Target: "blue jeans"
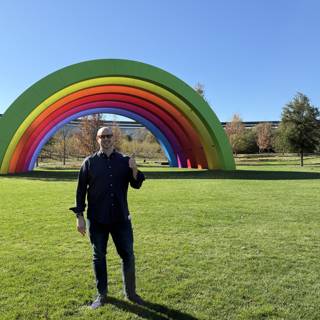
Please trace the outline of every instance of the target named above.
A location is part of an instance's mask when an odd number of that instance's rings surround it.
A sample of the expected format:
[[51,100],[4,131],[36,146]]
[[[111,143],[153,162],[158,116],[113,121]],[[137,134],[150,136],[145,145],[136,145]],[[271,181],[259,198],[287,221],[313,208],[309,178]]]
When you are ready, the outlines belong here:
[[133,234],[131,222],[130,220],[124,222],[108,225],[100,224],[96,222],[88,220],[88,228],[90,240],[93,251],[93,267],[96,280],[96,286],[99,294],[106,295],[108,291],[107,268],[106,260],[107,248],[107,244],[110,233],[111,235],[117,251],[122,260],[122,276],[124,287],[124,294],[129,297],[134,295],[136,293],[135,280],[135,260],[133,248]]

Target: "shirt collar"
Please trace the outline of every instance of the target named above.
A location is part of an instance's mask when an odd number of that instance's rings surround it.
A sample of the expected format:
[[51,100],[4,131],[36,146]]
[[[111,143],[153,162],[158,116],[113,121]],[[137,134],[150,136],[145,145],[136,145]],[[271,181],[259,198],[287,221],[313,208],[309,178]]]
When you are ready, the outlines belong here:
[[[99,156],[107,157],[108,159],[108,157],[103,151],[99,150],[97,153],[98,157]],[[116,151],[114,148],[112,152],[109,157],[110,158],[111,158],[115,156]]]

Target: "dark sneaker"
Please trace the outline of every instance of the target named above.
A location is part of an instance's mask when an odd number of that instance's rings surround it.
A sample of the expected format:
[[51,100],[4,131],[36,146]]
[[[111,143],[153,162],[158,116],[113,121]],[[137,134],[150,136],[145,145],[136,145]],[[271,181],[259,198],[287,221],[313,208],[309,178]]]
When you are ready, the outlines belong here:
[[95,302],[94,300],[90,307],[93,309],[96,309],[102,306],[107,303],[107,296],[105,295],[101,295],[99,294],[96,299]]
[[144,304],[144,300],[137,294],[133,294],[135,295],[126,296],[126,299],[134,303],[139,305],[143,305]]

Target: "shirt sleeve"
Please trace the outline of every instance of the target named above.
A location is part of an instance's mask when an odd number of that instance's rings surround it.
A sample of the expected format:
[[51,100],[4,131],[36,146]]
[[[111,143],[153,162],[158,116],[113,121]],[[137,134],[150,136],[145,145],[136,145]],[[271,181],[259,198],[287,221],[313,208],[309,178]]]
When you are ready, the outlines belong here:
[[130,185],[132,188],[139,189],[142,185],[142,184],[145,179],[145,177],[143,173],[139,170],[138,171],[136,180],[133,176],[133,173],[131,167],[130,169],[130,180],[129,178]]
[[85,160],[82,165],[78,176],[78,182],[76,194],[76,207],[71,208],[69,209],[76,213],[81,213],[85,211],[86,205],[85,203],[87,190],[88,182],[88,160]]

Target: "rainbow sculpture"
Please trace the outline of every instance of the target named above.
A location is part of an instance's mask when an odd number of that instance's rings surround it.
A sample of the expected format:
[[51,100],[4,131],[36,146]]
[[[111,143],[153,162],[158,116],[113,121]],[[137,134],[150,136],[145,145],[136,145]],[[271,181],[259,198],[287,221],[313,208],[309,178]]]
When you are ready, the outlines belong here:
[[228,170],[235,170],[235,165],[230,145],[223,129],[215,114],[203,98],[189,86],[174,76],[156,67],[139,62],[124,60],[105,59],[84,62],[66,67],[51,74],[36,83],[19,96],[0,119],[0,174],[27,172],[32,170],[42,147],[56,131],[68,122],[79,117],[96,113],[109,113],[122,115],[134,119],[147,127],[156,137],[163,148],[171,166]]

